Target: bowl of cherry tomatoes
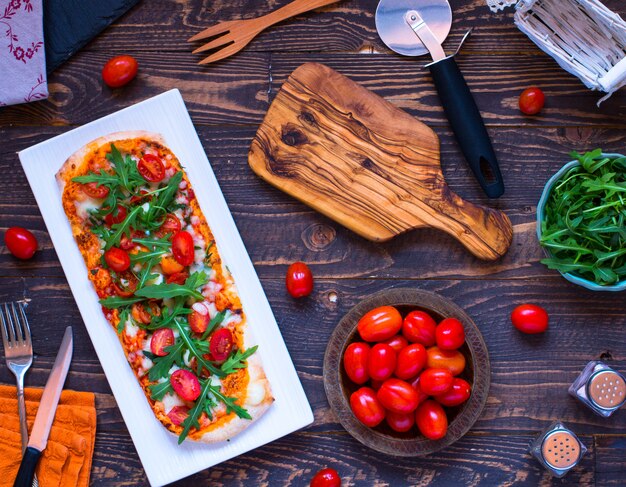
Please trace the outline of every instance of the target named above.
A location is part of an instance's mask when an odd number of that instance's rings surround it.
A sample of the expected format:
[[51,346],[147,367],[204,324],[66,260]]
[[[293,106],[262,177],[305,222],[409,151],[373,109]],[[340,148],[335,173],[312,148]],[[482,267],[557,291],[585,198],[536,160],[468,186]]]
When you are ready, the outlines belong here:
[[386,454],[405,457],[427,455],[450,445],[466,434],[480,416],[487,400],[490,382],[490,366],[487,348],[480,332],[469,316],[453,302],[435,293],[414,289],[396,288],[372,295],[351,309],[340,321],[329,340],[324,359],[324,384],[329,403],[344,428],[361,443],[375,450]]

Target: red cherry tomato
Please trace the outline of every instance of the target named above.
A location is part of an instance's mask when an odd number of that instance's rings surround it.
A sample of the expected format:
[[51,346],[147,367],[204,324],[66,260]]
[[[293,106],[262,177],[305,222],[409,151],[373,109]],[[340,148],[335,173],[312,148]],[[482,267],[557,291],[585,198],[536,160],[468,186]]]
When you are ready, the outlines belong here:
[[451,388],[446,392],[440,395],[435,396],[434,399],[441,404],[448,407],[452,407],[460,405],[469,399],[471,392],[471,387],[468,382],[460,378],[455,378]]
[[391,428],[395,431],[400,432],[407,432],[414,426],[415,422],[415,414],[411,413],[397,413],[389,411],[386,415],[386,421]]
[[127,252],[121,249],[116,247],[112,247],[104,253],[104,259],[108,266],[114,271],[118,272],[122,272],[126,270],[130,267],[130,258]]
[[341,487],[341,479],[337,471],[331,468],[324,468],[316,473],[316,474],[312,479],[310,483],[310,487]]
[[393,348],[396,353],[398,353],[404,348],[408,345],[408,340],[400,334],[390,338],[382,342],[387,344]]
[[183,369],[179,369],[172,373],[170,380],[171,385],[177,395],[185,401],[195,401],[199,396],[201,392],[201,387],[198,378],[190,371]]
[[446,414],[441,405],[433,400],[427,400],[418,407],[416,413],[416,423],[421,433],[427,438],[433,440],[441,439],[447,434],[448,422]]
[[166,277],[166,281],[168,284],[172,283],[182,285],[184,284],[186,280],[189,276],[188,272],[184,271],[183,272],[179,272],[169,275]]
[[118,224],[124,221],[127,215],[127,209],[122,206],[118,206],[116,210],[111,213],[107,214],[104,219],[105,223],[110,227],[114,224]]
[[138,280],[132,272],[128,271],[125,271],[119,275],[119,282],[113,282],[113,286],[115,291],[118,296],[123,297],[132,297],[137,288]]
[[157,356],[166,356],[169,352],[163,349],[174,344],[175,338],[173,332],[170,328],[160,328],[155,331],[152,336],[150,343],[150,348],[152,353]]
[[175,425],[180,426],[188,416],[189,408],[185,406],[174,406],[167,415],[171,422]]
[[38,243],[34,235],[27,229],[20,227],[9,227],[5,234],[5,244],[10,252],[16,257],[20,259],[25,260],[32,258],[36,251],[38,246]]
[[545,96],[541,89],[534,87],[524,89],[519,98],[519,107],[522,112],[527,115],[533,115],[539,113],[543,107],[545,102]]
[[411,386],[415,389],[418,394],[418,405],[422,403],[431,396],[428,396],[430,395],[424,393],[421,389],[419,385],[420,376],[416,376],[410,383]]
[[181,231],[181,223],[177,216],[171,213],[166,215],[163,223],[155,233],[158,238],[162,238],[169,234],[171,239],[175,234]]
[[93,198],[99,199],[106,198],[110,191],[108,187],[103,185],[98,185],[98,183],[93,182],[89,183],[84,183],[81,187],[84,193]]
[[396,365],[396,353],[389,345],[382,343],[378,343],[372,347],[369,353],[367,370],[371,379],[376,380],[384,380],[390,377],[394,372]]
[[462,323],[458,320],[454,318],[446,318],[436,327],[436,342],[438,347],[443,350],[454,350],[460,348],[465,341],[464,329]]
[[210,321],[210,316],[207,311],[207,313],[203,314],[195,310],[193,310],[188,316],[188,324],[192,331],[198,334],[202,334],[205,332]]
[[418,395],[414,388],[408,383],[398,379],[393,378],[385,380],[377,393],[377,397],[380,402],[387,410],[398,413],[409,413],[414,411],[418,405],[419,399]]
[[132,237],[128,237],[127,235],[123,234],[120,239],[120,242],[119,247],[124,250],[130,250],[134,248],[135,247],[135,243],[133,242]]
[[432,369],[428,369],[421,373],[419,381],[420,387],[423,392],[428,395],[434,395],[443,394],[451,388],[454,379],[449,370],[440,368],[434,368]]
[[149,303],[150,311],[147,310],[145,306],[141,303],[134,303],[131,308],[131,314],[134,320],[140,323],[145,324],[149,324],[152,320],[153,315],[160,315],[160,308],[154,303]]
[[524,304],[515,308],[511,314],[511,320],[514,326],[520,331],[527,334],[535,334],[547,331],[549,319],[548,314],[542,307],[531,304]]
[[209,350],[215,361],[222,362],[228,358],[233,348],[233,337],[231,331],[227,328],[221,328],[212,333],[210,341]]
[[165,176],[165,167],[162,161],[158,156],[151,154],[144,154],[137,164],[137,169],[140,175],[148,182],[157,183],[163,180]]
[[295,262],[289,266],[286,276],[286,289],[293,298],[301,298],[310,295],[313,289],[313,279],[312,272],[306,264],[302,262]]
[[137,73],[138,67],[138,63],[132,56],[126,55],[121,55],[113,58],[108,61],[105,64],[102,70],[102,77],[106,85],[112,88],[117,88],[125,85],[134,79]]
[[432,347],[427,350],[427,362],[426,364],[428,368],[443,368],[449,370],[454,377],[462,373],[465,368],[466,362],[465,356],[459,350],[442,350],[438,347]]
[[402,326],[402,318],[397,309],[391,306],[381,306],[370,311],[363,316],[358,322],[357,327],[359,333],[363,340],[370,342],[387,340],[397,334],[400,330]]
[[404,319],[402,326],[402,334],[407,338],[409,342],[422,344],[426,347],[429,347],[435,344],[435,338],[436,322],[428,313],[421,311],[411,311]]
[[357,342],[349,345],[346,349],[343,359],[344,368],[350,380],[357,384],[363,384],[369,379],[368,368],[368,359],[370,350],[370,346],[368,344],[361,342]]
[[377,398],[375,391],[368,387],[361,387],[350,396],[350,403],[351,409],[355,416],[360,422],[369,427],[374,427],[381,423],[385,417],[385,410]]
[[189,232],[185,231],[180,231],[174,235],[172,239],[172,252],[176,261],[183,266],[188,266],[192,264],[194,260],[195,252],[193,238]]
[[427,360],[427,352],[423,345],[416,343],[414,343],[402,349],[397,356],[397,364],[395,370],[396,377],[405,380],[411,379],[421,372],[425,365]]

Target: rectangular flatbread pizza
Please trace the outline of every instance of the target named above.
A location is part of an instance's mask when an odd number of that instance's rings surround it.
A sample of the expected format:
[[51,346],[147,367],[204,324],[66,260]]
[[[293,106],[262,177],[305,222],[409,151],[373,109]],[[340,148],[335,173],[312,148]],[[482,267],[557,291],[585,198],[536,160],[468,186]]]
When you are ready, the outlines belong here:
[[158,134],[136,131],[115,133],[97,139],[77,151],[65,162],[57,175],[64,209],[106,318],[115,329],[127,359],[157,419],[182,442],[186,439],[210,443],[227,440],[243,430],[266,411],[274,400],[258,354],[251,342],[248,324],[233,278],[221,259],[216,243],[181,164]]

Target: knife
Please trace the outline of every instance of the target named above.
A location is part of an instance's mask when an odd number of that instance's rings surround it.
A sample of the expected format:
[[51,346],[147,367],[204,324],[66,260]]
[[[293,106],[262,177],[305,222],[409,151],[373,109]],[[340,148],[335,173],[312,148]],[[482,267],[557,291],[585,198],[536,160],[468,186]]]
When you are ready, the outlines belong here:
[[27,447],[24,453],[15,482],[13,487],[31,487],[33,483],[33,478],[37,464],[42,452],[46,447],[51,427],[54,419],[57,406],[69,368],[73,351],[73,340],[72,329],[69,325],[65,331],[61,345],[42,395]]

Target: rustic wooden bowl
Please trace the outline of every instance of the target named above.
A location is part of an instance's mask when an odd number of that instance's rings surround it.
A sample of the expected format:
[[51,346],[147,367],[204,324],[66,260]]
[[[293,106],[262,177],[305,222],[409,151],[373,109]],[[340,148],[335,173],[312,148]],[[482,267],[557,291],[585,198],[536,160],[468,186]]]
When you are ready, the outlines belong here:
[[[379,452],[395,456],[409,457],[426,455],[442,449],[455,442],[467,433],[482,413],[488,396],[490,381],[490,364],[486,345],[478,328],[468,315],[450,300],[431,292],[407,288],[396,288],[372,295],[351,309],[339,323],[331,336],[325,353],[323,375],[326,394],[330,405],[342,425],[352,436],[365,445]],[[349,399],[351,393],[363,386],[352,383],[345,373],[342,362],[344,351],[349,344],[359,339],[356,329],[358,321],[367,312],[382,305],[391,305],[396,307],[404,318],[411,310],[422,310],[430,313],[437,322],[448,317],[455,317],[463,323],[467,342],[460,350],[466,357],[466,369],[460,376],[472,384],[472,394],[467,402],[455,408],[445,408],[448,415],[449,424],[447,435],[439,440],[430,440],[422,436],[415,428],[405,434],[392,431],[385,422],[374,428],[367,427],[358,421],[350,410]]]

